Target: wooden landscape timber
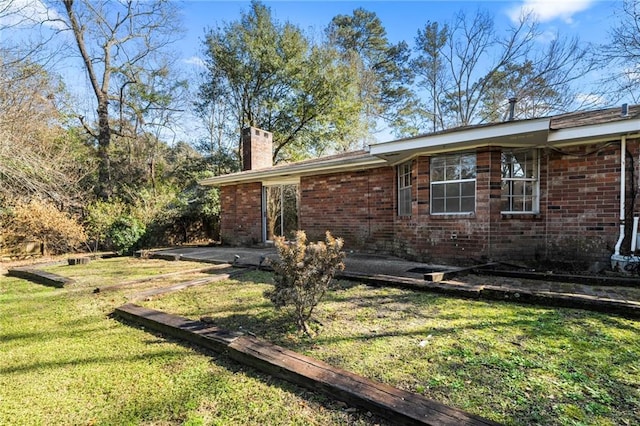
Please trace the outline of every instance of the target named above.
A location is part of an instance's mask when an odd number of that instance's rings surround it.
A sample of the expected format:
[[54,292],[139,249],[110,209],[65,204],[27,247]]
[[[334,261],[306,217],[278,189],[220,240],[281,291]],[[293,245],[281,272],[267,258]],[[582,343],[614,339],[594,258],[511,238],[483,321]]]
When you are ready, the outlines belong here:
[[640,287],[640,277],[613,277],[598,275],[587,275],[565,274],[548,272],[511,270],[487,269],[483,266],[472,268],[474,273],[480,275],[497,276],[501,277],[529,279],[558,282],[585,284],[603,286],[617,286]]
[[223,330],[201,321],[197,321],[132,304],[126,304],[116,309],[114,314],[122,319],[217,352],[225,353],[232,359],[280,378],[315,391],[320,391],[354,406],[370,411],[391,420],[396,424],[409,425],[478,425],[499,425],[497,423],[425,398],[419,395],[384,384],[376,382],[254,337]]
[[250,271],[250,269],[241,269],[237,270],[234,270],[228,273],[218,274],[212,275],[212,276],[179,283],[171,286],[156,288],[134,294],[128,299],[132,301],[143,300],[155,296],[176,291],[179,291],[191,287],[207,284],[213,282],[231,279]]
[[96,288],[93,293],[106,292],[104,291],[115,290],[121,288],[149,282],[181,275],[195,273],[205,273],[218,271],[222,269],[230,268],[231,264],[218,264],[218,265],[186,270],[154,275],[122,282],[117,284]]
[[20,267],[16,268],[12,268],[7,271],[6,275],[25,279],[40,284],[57,288],[62,288],[70,284],[75,283],[73,279],[65,277],[59,275],[28,267]]

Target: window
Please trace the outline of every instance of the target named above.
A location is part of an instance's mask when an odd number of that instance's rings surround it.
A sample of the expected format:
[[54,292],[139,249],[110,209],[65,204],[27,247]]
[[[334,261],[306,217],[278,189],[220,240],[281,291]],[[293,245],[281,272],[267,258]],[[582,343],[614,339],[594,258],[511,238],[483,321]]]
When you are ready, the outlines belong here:
[[526,150],[522,151],[503,151],[501,164],[502,174],[502,182],[501,209],[503,213],[537,213],[539,209],[539,181],[538,177],[539,173],[539,167],[537,150]]
[[411,162],[408,162],[398,166],[398,216],[411,216],[412,201],[411,194]]
[[469,213],[475,211],[476,162],[476,157],[474,153],[464,153],[466,154],[451,155],[432,157],[431,162],[431,213],[436,214],[459,213]]

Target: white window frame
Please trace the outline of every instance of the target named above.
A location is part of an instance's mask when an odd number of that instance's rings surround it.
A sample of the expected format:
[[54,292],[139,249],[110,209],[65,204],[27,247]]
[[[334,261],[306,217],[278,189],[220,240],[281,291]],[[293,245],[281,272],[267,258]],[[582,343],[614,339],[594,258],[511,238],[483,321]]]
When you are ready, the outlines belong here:
[[[506,184],[509,187],[507,196],[509,207],[506,211],[501,209],[502,214],[539,214],[540,191],[539,189],[540,183],[539,179],[540,173],[540,157],[538,149],[525,149],[523,150],[503,150],[501,157],[501,205],[505,201],[504,188]],[[532,156],[531,166],[531,170],[524,170],[525,176],[513,177],[513,161],[507,165],[505,162],[505,154],[512,155],[515,153],[525,153]],[[527,195],[525,189],[527,186],[531,186],[531,208],[525,210]],[[518,182],[522,182],[523,194],[513,194],[514,184]],[[521,198],[520,206],[523,207],[519,210],[514,210],[514,198]],[[505,176],[506,172],[511,176]]]
[[398,189],[397,206],[397,214],[401,217],[410,217],[412,214],[412,181],[411,177],[412,163],[410,160],[409,162],[404,163],[397,166],[397,184]]
[[[431,215],[467,215],[475,212],[477,195],[476,191],[477,179],[477,158],[475,153],[465,152],[463,153],[449,154],[431,157],[430,176],[430,211]],[[469,210],[462,210],[462,200],[472,198],[467,195],[462,195],[462,190],[463,184],[473,183],[473,208]],[[462,178],[462,161],[463,157],[473,157],[473,177]],[[435,159],[441,159],[445,161],[445,165],[443,169],[445,179],[437,181],[434,177],[434,169],[433,165]],[[458,199],[459,211],[446,211],[447,199]],[[446,192],[446,188],[451,186],[452,183],[458,185],[458,195],[447,197]],[[444,200],[445,207],[445,211],[434,211],[434,200],[440,200]],[[451,179],[447,179],[447,168],[457,168],[458,176]],[[444,197],[434,197],[434,188],[440,186],[444,186]]]

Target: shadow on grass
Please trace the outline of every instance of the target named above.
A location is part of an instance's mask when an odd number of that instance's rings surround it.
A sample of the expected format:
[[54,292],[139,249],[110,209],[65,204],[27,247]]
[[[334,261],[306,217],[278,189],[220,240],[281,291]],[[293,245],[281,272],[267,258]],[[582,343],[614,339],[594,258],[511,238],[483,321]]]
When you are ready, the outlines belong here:
[[[491,406],[508,424],[557,424],[559,415],[563,416],[563,421],[596,418],[614,413],[610,418],[614,422],[631,420],[631,424],[640,424],[640,419],[632,407],[640,407],[637,361],[640,348],[640,335],[640,323],[627,321],[620,317],[576,309],[556,308],[509,302],[461,299],[471,304],[469,310],[446,313],[453,297],[396,290],[390,290],[380,294],[367,294],[365,290],[354,295],[339,291],[327,293],[326,302],[346,303],[347,313],[337,312],[350,321],[360,320],[351,310],[369,309],[368,315],[373,318],[381,314],[397,315],[392,320],[416,319],[424,320],[425,326],[376,332],[361,332],[345,329],[343,334],[335,336],[318,335],[314,340],[297,337],[291,319],[282,311],[274,311],[268,302],[232,309],[233,315],[213,319],[218,327],[234,331],[248,331],[264,339],[300,352],[311,350],[316,346],[343,342],[372,343],[391,337],[449,337],[454,342],[434,359],[435,371],[447,378],[424,377],[430,389],[428,396],[447,401],[451,394],[470,391],[468,401],[475,399],[476,406]],[[236,281],[251,283],[265,280],[263,271],[245,275]],[[485,331],[489,333],[480,337],[480,343],[469,340],[465,343],[456,343],[465,339],[466,331]],[[496,313],[474,318],[473,304],[483,308],[496,308]],[[608,334],[606,326],[631,332],[631,337],[619,338]],[[344,280],[337,289],[348,290],[363,284]],[[339,366],[345,358],[342,354],[324,359]],[[485,396],[482,392],[499,393],[501,401]],[[255,308],[263,311],[256,314],[240,313]],[[625,372],[633,373],[629,379]],[[500,350],[493,352],[497,344]]]
[[[147,345],[155,345],[161,342],[169,342],[190,349],[199,354],[209,357],[210,362],[234,375],[242,374],[252,379],[257,380],[268,386],[273,386],[304,399],[313,404],[317,404],[330,411],[334,411],[345,417],[345,424],[367,424],[383,426],[391,426],[395,424],[373,414],[360,411],[348,412],[344,411],[345,406],[326,394],[307,389],[290,382],[280,379],[249,366],[242,364],[231,359],[226,355],[171,336],[130,323],[114,315],[115,320],[129,327],[141,329],[157,338],[146,341]],[[145,406],[136,408],[141,417],[146,417],[146,413],[153,413],[167,405],[166,401],[150,403]],[[247,316],[238,315],[227,318],[223,321],[216,321],[215,326],[229,330],[225,325],[232,325],[236,323],[246,323]],[[289,322],[281,318],[269,320],[269,326],[280,327],[288,327]],[[183,392],[178,392],[179,398],[171,403],[182,407],[190,394]],[[203,380],[211,383],[212,386],[228,386],[217,377],[210,377]],[[121,416],[114,416],[110,420],[106,420],[104,424],[118,424]],[[238,413],[243,407],[235,407],[234,417],[238,420]],[[257,424],[249,421],[251,419],[245,419],[248,423]],[[209,393],[216,393],[213,389]]]
[[7,332],[9,333],[0,332],[0,341],[8,343],[8,342],[22,340],[27,345],[31,340],[40,343],[48,341],[69,338],[83,337],[94,333],[101,330],[100,326],[95,324],[91,321],[86,321],[86,325],[91,327],[86,327],[79,329],[73,327],[80,326],[80,323],[76,325],[70,326],[62,324],[58,327],[52,328],[42,329],[38,331],[22,332]]
[[148,354],[143,354],[125,357],[121,356],[109,356],[91,357],[77,358],[72,360],[64,361],[59,360],[55,361],[38,362],[33,364],[28,364],[12,367],[4,368],[0,368],[0,374],[22,373],[39,370],[48,369],[70,367],[81,365],[119,363],[133,361],[141,361],[156,358],[165,358],[171,356],[177,356],[182,352],[176,351],[161,351]]

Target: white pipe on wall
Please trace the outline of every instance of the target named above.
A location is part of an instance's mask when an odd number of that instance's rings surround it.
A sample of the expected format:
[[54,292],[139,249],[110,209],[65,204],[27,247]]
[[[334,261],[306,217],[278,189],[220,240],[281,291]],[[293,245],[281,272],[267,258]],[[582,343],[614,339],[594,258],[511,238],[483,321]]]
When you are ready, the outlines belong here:
[[625,204],[626,202],[625,197],[626,187],[625,189],[626,177],[626,136],[621,136],[621,160],[620,165],[621,169],[620,174],[621,178],[620,179],[620,232],[618,240],[615,246],[615,255],[620,255],[620,250],[622,243],[624,239],[625,231]]
[[633,222],[632,232],[631,249],[632,254],[635,253],[637,247],[637,243],[638,223],[640,218],[638,217],[634,217]]

